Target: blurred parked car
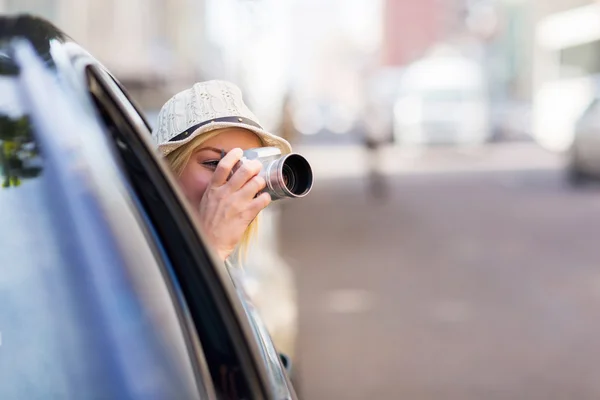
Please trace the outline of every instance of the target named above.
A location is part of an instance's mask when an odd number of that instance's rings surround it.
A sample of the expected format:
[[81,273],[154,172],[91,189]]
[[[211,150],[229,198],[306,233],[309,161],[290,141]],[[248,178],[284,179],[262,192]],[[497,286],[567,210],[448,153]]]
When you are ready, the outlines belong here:
[[595,97],[577,121],[575,125],[575,129],[573,141],[568,153],[568,178],[573,184],[578,184],[590,179],[600,179],[600,91],[597,91]]
[[491,136],[491,126],[486,84],[483,69],[475,62],[461,56],[442,53],[436,53],[408,66],[403,74],[394,108],[394,138],[396,143],[404,145],[432,145],[436,144],[475,145],[487,142]]
[[4,186],[0,193],[0,263],[3,267],[0,286],[0,399],[82,399],[86,398],[129,399],[296,399],[295,393],[280,357],[247,294],[207,246],[193,220],[192,213],[169,170],[151,142],[148,124],[119,82],[87,52],[46,21],[28,16],[0,17],[0,125],[1,170]]

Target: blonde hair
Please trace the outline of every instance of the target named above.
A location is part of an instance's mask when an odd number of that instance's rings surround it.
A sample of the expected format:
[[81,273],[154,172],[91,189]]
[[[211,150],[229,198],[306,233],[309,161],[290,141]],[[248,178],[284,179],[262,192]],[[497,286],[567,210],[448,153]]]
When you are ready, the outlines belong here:
[[[208,140],[216,136],[222,132],[221,128],[198,136],[191,141],[177,148],[166,156],[166,160],[170,166],[172,171],[179,177],[183,172],[192,155],[197,148]],[[238,263],[246,259],[250,245],[258,230],[259,216],[257,216],[249,225],[245,231],[238,247],[234,252],[237,256]]]

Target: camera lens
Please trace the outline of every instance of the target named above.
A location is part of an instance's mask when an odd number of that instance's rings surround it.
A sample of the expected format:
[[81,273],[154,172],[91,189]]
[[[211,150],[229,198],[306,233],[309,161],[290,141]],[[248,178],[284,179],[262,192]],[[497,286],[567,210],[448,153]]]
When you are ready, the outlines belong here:
[[290,166],[286,164],[283,165],[282,172],[283,180],[286,187],[290,192],[295,193],[296,179],[294,173],[294,172]]
[[307,160],[303,157],[297,154],[292,154],[287,156],[284,162],[281,170],[283,179],[287,190],[295,196],[304,196],[311,190],[313,181],[312,170]]

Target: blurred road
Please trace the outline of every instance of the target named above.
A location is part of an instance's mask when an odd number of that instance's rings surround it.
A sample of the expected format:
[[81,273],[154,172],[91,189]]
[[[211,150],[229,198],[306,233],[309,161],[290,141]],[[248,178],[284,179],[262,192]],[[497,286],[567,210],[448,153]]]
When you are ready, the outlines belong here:
[[384,165],[392,189],[386,202],[371,201],[365,192],[363,158],[358,148],[301,148],[313,163],[318,177],[313,193],[304,200],[286,203],[281,220],[282,252],[296,272],[300,310],[299,369],[302,398],[310,400],[341,399],[539,400],[600,399],[600,190],[595,187],[573,190],[563,181],[561,160],[532,146],[523,144],[498,146],[467,152],[438,149],[419,154],[387,149]]

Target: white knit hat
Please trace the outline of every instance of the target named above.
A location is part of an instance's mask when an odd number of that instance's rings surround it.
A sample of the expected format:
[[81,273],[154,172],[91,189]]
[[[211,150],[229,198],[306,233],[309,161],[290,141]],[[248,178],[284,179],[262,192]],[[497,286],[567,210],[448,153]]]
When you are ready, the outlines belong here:
[[216,80],[195,83],[191,88],[178,93],[166,102],[158,114],[157,123],[152,132],[152,137],[164,156],[197,137],[208,132],[218,129],[236,127],[253,131],[262,141],[264,146],[271,146],[279,148],[283,154],[291,153],[291,145],[284,139],[266,131],[262,128],[254,114],[250,111],[243,101],[241,90],[235,85],[229,82]]

